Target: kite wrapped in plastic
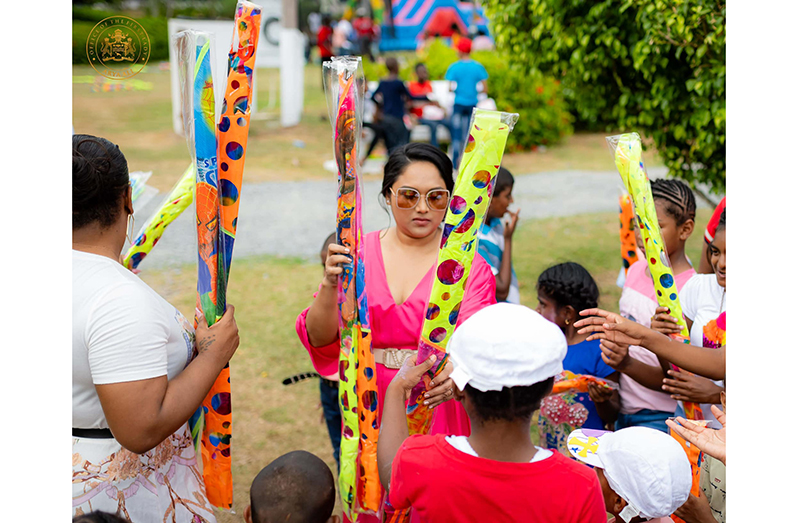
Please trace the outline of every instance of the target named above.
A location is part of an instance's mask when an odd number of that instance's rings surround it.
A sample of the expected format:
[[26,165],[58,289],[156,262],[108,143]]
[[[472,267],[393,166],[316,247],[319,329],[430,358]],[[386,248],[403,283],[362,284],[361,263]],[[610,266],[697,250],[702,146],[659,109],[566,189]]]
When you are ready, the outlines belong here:
[[432,421],[433,411],[423,404],[423,395],[429,385],[430,380],[442,370],[447,360],[446,347],[455,327],[464,296],[466,284],[477,249],[477,233],[486,216],[507,139],[518,117],[517,113],[508,113],[475,109],[472,115],[470,128],[459,172],[446,216],[434,279],[419,342],[417,361],[421,363],[434,354],[437,356],[437,364],[412,391],[407,408],[409,434],[427,434]]
[[618,281],[618,286],[622,288],[629,269],[638,259],[635,235],[635,218],[631,198],[628,193],[624,193],[619,196],[620,239],[622,266]]
[[376,455],[379,427],[377,419],[378,394],[375,365],[371,343],[371,334],[366,291],[362,217],[362,192],[358,171],[359,138],[362,125],[365,81],[360,57],[336,57],[324,64],[325,89],[333,131],[333,143],[338,172],[338,194],[336,239],[338,244],[349,248],[352,261],[344,266],[338,285],[339,328],[340,332],[339,374],[339,399],[344,425],[341,439],[339,484],[345,515],[354,522],[358,513],[379,514],[383,494],[379,479]]
[[194,174],[195,170],[193,165],[189,165],[160,206],[156,211],[144,224],[123,258],[123,265],[129,269],[136,269],[144,258],[151,252],[162,236],[167,226],[173,222],[192,202],[194,198]]

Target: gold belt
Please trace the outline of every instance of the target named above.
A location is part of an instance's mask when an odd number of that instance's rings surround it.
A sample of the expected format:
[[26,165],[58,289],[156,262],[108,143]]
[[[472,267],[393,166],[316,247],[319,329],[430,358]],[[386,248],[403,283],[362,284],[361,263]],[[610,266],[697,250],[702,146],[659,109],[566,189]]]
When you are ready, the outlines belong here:
[[400,369],[405,361],[410,357],[416,354],[418,350],[408,349],[401,349],[390,348],[386,349],[373,349],[373,352],[375,363],[383,364],[386,368],[395,370]]

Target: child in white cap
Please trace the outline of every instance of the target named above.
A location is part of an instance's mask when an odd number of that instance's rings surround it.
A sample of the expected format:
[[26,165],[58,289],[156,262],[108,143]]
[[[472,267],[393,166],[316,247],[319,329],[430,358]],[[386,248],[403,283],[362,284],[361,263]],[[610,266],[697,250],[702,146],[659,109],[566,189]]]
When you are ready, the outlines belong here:
[[662,523],[674,521],[669,517],[688,500],[692,483],[692,475],[688,458],[678,442],[664,433],[647,427],[630,427],[614,432],[589,429],[578,429],[571,433],[568,439],[568,449],[574,457],[594,467],[602,489],[606,511],[616,516],[607,523],[635,523],[644,521]]
[[414,357],[409,358],[389,385],[385,396],[378,447],[378,460],[381,482],[389,493],[389,500],[394,509],[412,508],[411,521],[504,522],[533,521],[540,523],[605,523],[606,517],[598,479],[591,470],[557,452],[536,447],[531,440],[530,430],[533,413],[539,408],[542,398],[551,392],[554,376],[561,372],[568,345],[561,330],[534,311],[521,305],[499,303],[482,309],[460,325],[448,344],[449,357],[455,367],[450,376],[454,384],[453,397],[462,403],[470,421],[470,436],[420,435],[408,436],[405,405],[412,388],[433,365],[432,358],[416,366]]

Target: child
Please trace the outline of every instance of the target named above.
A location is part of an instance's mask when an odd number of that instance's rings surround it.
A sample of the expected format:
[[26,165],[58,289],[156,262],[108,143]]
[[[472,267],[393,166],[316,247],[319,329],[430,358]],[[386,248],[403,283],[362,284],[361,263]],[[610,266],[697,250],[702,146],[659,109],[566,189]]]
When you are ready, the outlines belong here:
[[250,493],[250,504],[244,510],[245,523],[273,523],[290,521],[294,523],[339,523],[339,516],[332,516],[335,503],[335,484],[329,468],[323,461],[314,455],[305,451],[293,451],[276,459],[260,471],[252,483]]
[[459,161],[465,141],[468,135],[471,114],[478,102],[478,93],[477,86],[481,83],[483,92],[487,93],[487,80],[489,76],[483,65],[471,59],[471,40],[462,37],[457,43],[459,60],[448,67],[444,78],[451,82],[451,88],[455,93],[454,105],[452,111],[452,139],[453,161],[455,169],[459,168]]
[[612,432],[584,429],[575,431],[568,437],[568,449],[575,458],[594,467],[602,489],[606,511],[616,516],[607,523],[636,523],[645,521],[658,523],[673,522],[670,517],[688,498],[691,487],[691,475],[689,462],[680,445],[673,439],[657,430],[644,427],[634,427]]
[[[632,426],[647,426],[667,433],[666,419],[672,416],[677,406],[676,401],[662,391],[662,380],[666,377],[658,359],[653,353],[639,346],[629,346],[628,356],[620,361],[615,361],[610,365],[621,372],[620,381],[621,408],[616,423],[616,429]],[[687,185],[678,180],[659,179],[651,182],[651,188],[662,236],[675,277],[677,289],[679,290],[696,274],[685,253],[685,243],[694,230],[696,205],[693,193]],[[647,262],[644,257],[630,267],[619,303],[620,315],[647,327],[651,326],[651,319],[657,311],[656,293]]]
[[407,360],[387,388],[378,445],[378,463],[381,482],[388,492],[390,502],[396,510],[412,507],[412,521],[489,521],[498,523],[524,521],[568,523],[602,523],[606,521],[598,480],[591,471],[555,452],[536,447],[531,440],[530,429],[533,414],[539,408],[541,399],[552,390],[554,376],[562,371],[562,361],[566,353],[566,341],[561,331],[530,309],[520,305],[501,303],[484,308],[462,323],[454,333],[448,346],[454,369],[450,376],[454,384],[451,395],[463,404],[471,424],[471,436],[417,435],[409,437],[404,406],[411,390],[435,362],[433,357],[416,366],[414,356]]
[[512,264],[512,238],[518,219],[520,209],[510,215],[507,224],[503,223],[501,219],[508,211],[509,205],[513,203],[512,192],[514,181],[512,174],[504,167],[500,167],[496,179],[496,183],[485,223],[480,228],[478,234],[478,251],[489,263],[496,278],[496,297],[498,302],[520,303],[520,298],[517,279]]
[[[563,364],[564,369],[578,375],[583,374],[618,382],[619,373],[602,361],[599,341],[586,341],[587,335],[578,333],[574,323],[580,319],[579,311],[597,306],[599,296],[599,290],[593,278],[585,268],[573,261],[549,267],[540,276],[537,283],[538,301],[537,312],[560,328],[567,340],[568,348]],[[542,447],[556,449],[568,456],[567,435],[577,428],[603,429],[615,420],[620,404],[618,391],[589,384],[589,392],[569,391],[546,398],[543,402],[538,420],[540,443]]]

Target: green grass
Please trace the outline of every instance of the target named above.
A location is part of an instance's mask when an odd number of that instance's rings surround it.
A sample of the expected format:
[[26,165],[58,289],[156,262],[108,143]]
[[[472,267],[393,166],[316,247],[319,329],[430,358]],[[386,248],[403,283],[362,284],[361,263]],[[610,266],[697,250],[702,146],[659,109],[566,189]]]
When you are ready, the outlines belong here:
[[[189,155],[185,139],[172,131],[170,76],[169,71],[161,71],[157,64],[151,64],[134,79],[153,84],[152,91],[93,92],[91,84],[73,83],[73,122],[76,132],[102,136],[119,145],[128,160],[131,171],[154,171],[148,183],[162,191],[168,191],[188,165]],[[269,109],[269,95],[274,85],[279,86],[279,71],[275,69],[257,69],[258,113],[251,120],[246,159],[245,181],[250,182],[320,179],[334,179],[336,175],[323,169],[323,162],[332,158],[332,131],[327,115],[326,99],[322,90],[320,65],[310,64],[305,67],[304,106],[301,124],[290,128],[282,128],[279,123],[279,100]],[[504,155],[504,165],[514,173],[521,174],[572,169],[607,171],[615,168],[602,133],[588,133],[571,136],[559,144],[542,151]],[[73,76],[92,76],[102,80],[90,66],[73,66]],[[651,167],[662,164],[654,151],[647,151],[644,157],[647,166]],[[304,147],[295,146],[296,141],[303,141]]]
[[[310,264],[294,259],[262,257],[237,258],[233,264],[228,298],[236,308],[236,318],[240,330],[241,344],[231,363],[231,377],[234,411],[233,466],[234,488],[234,509],[239,516],[220,514],[219,523],[238,522],[248,499],[249,485],[259,470],[278,456],[293,450],[304,449],[322,457],[333,471],[335,466],[326,428],[322,421],[317,380],[312,380],[288,386],[281,385],[282,378],[313,369],[307,354],[298,340],[294,328],[296,317],[310,303],[322,276],[322,268],[316,263]],[[523,304],[535,308],[536,302],[535,283],[539,274],[550,265],[564,261],[575,261],[585,266],[597,280],[601,291],[600,306],[616,312],[620,289],[614,284],[620,267],[618,217],[616,213],[601,213],[523,222],[516,232],[513,256]],[[149,271],[144,263],[141,277],[187,317],[192,317],[195,299],[196,268],[193,264],[176,269]],[[697,263],[701,247],[701,236],[711,212],[702,208],[698,213],[696,231],[687,243],[688,256]],[[533,424],[533,435],[537,436],[537,426]]]

